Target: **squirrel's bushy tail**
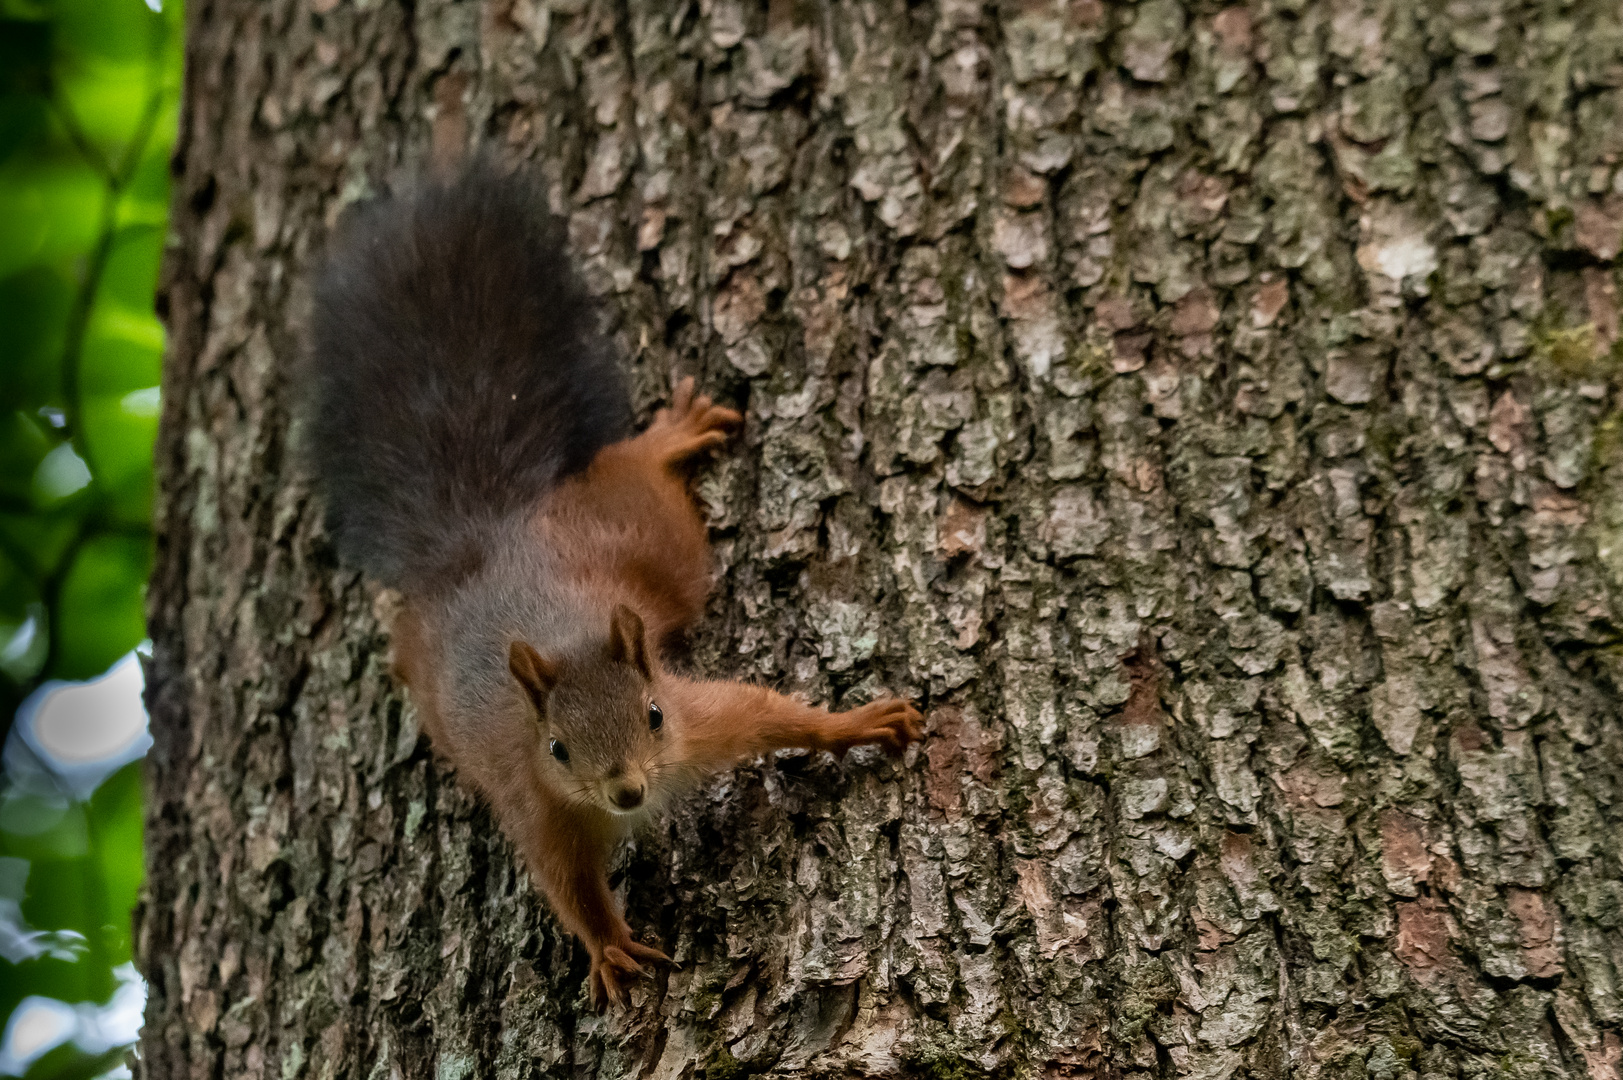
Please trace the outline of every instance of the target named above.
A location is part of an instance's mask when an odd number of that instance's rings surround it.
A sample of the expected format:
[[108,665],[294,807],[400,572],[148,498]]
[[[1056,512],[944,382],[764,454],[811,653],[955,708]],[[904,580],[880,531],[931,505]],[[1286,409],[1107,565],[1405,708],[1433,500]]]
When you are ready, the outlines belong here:
[[391,586],[417,591],[449,584],[479,565],[496,524],[527,508],[565,475],[585,467],[600,448],[628,433],[630,405],[622,376],[596,323],[596,307],[570,265],[562,225],[549,215],[539,188],[479,163],[449,182],[426,182],[410,192],[354,208],[345,214],[315,288],[307,448],[327,490],[329,527],[341,558]]

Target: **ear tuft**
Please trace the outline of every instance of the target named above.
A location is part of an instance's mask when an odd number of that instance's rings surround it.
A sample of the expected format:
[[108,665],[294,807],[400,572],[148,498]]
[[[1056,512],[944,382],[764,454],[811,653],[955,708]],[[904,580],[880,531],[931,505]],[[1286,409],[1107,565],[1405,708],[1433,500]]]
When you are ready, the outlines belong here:
[[538,714],[545,716],[545,699],[558,682],[557,668],[541,657],[535,649],[525,641],[514,641],[510,646],[509,667],[512,674],[529,696]]
[[621,604],[615,607],[611,617],[609,652],[611,659],[633,665],[647,678],[652,677],[646,650],[644,625],[640,616],[628,606]]

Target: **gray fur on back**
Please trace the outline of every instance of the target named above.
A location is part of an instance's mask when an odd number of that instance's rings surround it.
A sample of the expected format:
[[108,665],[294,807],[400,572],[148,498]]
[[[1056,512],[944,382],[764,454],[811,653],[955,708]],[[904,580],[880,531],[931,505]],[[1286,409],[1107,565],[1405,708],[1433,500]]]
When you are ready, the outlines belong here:
[[609,623],[609,609],[578,589],[567,586],[560,561],[527,536],[527,522],[511,518],[500,527],[487,563],[440,603],[441,639],[448,651],[445,670],[451,673],[449,684],[441,688],[452,714],[489,715],[492,711],[528,707],[524,694],[509,670],[509,647],[514,640],[525,640],[548,659],[583,654],[601,646]]

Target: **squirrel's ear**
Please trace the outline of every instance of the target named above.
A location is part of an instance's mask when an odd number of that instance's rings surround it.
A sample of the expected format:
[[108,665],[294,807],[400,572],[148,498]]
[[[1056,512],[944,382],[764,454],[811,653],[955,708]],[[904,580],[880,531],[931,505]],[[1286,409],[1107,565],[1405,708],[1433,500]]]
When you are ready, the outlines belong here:
[[622,604],[615,607],[611,619],[609,653],[612,660],[633,664],[646,678],[651,678],[651,671],[645,648],[643,621],[635,611]]
[[558,673],[554,666],[542,658],[536,650],[526,642],[516,641],[510,646],[509,663],[510,671],[530,697],[538,713],[545,716],[545,698],[558,683]]

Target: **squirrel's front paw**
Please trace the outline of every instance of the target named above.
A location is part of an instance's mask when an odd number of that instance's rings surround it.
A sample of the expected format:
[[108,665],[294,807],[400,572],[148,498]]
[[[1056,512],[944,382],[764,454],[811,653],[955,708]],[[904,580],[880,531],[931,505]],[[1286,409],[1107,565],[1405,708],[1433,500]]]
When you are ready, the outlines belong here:
[[876,744],[893,756],[899,756],[910,743],[922,740],[923,724],[920,713],[907,701],[893,698],[877,701],[834,717],[836,722],[826,747],[841,757],[854,746]]
[[638,960],[670,963],[670,958],[659,949],[643,945],[627,937],[617,945],[607,945],[593,961],[590,978],[592,1004],[600,1010],[609,1002],[622,1009],[627,1003],[627,982],[645,972]]

